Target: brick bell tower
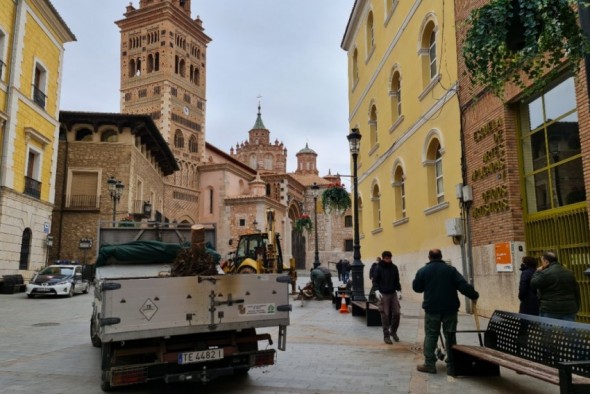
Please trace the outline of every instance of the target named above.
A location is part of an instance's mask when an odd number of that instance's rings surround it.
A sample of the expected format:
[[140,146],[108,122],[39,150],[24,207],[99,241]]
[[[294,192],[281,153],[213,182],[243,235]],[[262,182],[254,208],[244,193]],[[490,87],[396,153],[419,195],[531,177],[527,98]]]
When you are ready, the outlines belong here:
[[165,196],[163,201],[152,201],[154,210],[162,214],[155,219],[194,223],[198,222],[199,188],[197,166],[203,161],[205,149],[206,56],[207,45],[212,40],[205,34],[200,18],[191,19],[191,0],[140,0],[138,10],[130,3],[126,8],[124,19],[115,22],[121,31],[121,112],[129,114],[149,114],[176,156],[181,170],[165,178]]

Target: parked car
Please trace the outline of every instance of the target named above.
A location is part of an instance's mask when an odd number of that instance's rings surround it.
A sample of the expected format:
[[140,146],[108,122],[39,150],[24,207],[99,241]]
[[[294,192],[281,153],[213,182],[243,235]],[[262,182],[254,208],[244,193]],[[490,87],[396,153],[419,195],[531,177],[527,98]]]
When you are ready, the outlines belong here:
[[29,298],[33,298],[36,295],[60,295],[72,297],[76,293],[88,293],[90,285],[88,280],[82,279],[82,265],[65,265],[60,264],[49,266],[37,273],[26,287],[26,293]]

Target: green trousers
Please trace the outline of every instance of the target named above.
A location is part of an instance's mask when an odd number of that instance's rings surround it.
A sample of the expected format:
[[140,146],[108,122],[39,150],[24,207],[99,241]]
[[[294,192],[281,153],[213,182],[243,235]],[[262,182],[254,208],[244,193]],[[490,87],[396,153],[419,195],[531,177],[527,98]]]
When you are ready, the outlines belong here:
[[437,359],[436,354],[435,354],[440,331],[442,327],[445,344],[447,368],[447,374],[454,374],[451,348],[456,342],[456,332],[458,316],[456,312],[455,313],[445,314],[433,314],[425,313],[424,330],[425,328],[424,348],[425,366],[434,367]]

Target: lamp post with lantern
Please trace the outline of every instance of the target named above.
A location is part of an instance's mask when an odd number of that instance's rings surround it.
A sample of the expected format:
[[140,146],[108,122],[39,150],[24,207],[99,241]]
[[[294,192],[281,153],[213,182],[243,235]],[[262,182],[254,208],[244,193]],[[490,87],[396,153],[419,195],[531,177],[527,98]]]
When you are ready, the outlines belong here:
[[354,225],[353,256],[353,262],[351,266],[352,280],[352,289],[351,296],[353,301],[366,301],[364,290],[364,266],[361,260],[360,245],[359,222],[358,195],[358,186],[357,161],[360,148],[360,141],[362,137],[358,129],[357,128],[353,128],[347,138],[349,142],[350,152],[352,156],[353,164],[353,203]]
[[320,265],[319,257],[318,240],[318,232],[317,209],[317,200],[319,195],[319,191],[320,187],[315,181],[311,187],[311,189],[314,202],[314,221],[313,225],[315,232],[315,249],[314,262],[313,264],[315,268]]
[[112,215],[113,227],[115,226],[116,218],[116,206],[119,201],[125,187],[123,183],[119,180],[115,179],[112,175],[107,181],[109,191],[111,199],[113,203],[113,210]]

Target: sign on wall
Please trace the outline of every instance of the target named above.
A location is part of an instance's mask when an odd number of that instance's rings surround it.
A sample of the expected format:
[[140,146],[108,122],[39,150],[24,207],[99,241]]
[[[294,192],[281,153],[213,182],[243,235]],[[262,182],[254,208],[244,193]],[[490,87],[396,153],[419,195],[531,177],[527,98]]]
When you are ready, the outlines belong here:
[[514,263],[513,242],[502,242],[495,244],[496,266],[496,272],[513,272]]

